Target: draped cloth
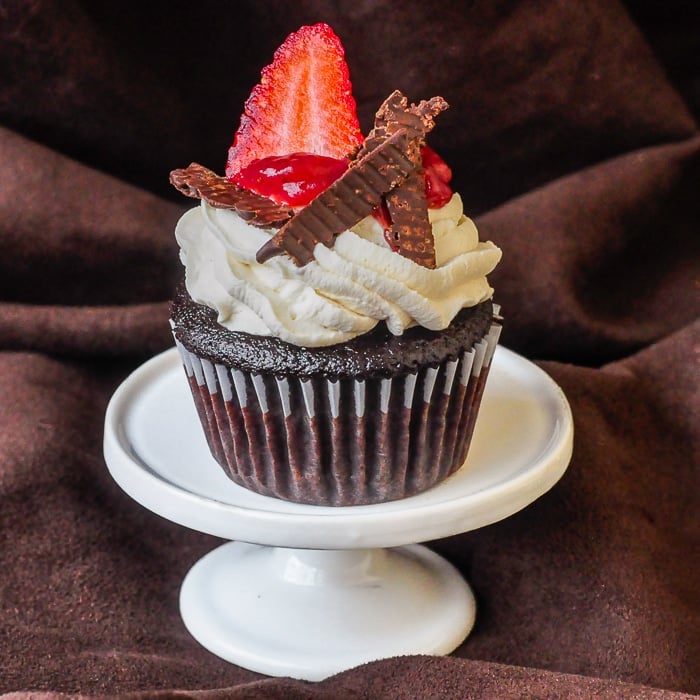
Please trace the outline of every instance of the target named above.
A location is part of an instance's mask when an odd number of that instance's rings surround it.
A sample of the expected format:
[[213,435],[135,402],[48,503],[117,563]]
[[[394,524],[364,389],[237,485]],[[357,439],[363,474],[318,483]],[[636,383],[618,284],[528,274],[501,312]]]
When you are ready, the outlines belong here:
[[[699,379],[700,181],[700,12],[694,3],[604,0],[520,2],[299,2],[99,3],[8,0],[0,5],[0,698],[77,696],[251,698],[510,698],[529,697],[674,698],[700,694],[700,383]],[[503,249],[503,260],[490,279],[506,320],[502,343],[540,365],[565,390],[576,424],[573,460],[554,489],[514,516],[481,529],[428,543],[470,580],[478,601],[477,625],[466,641],[447,657],[411,656],[376,661],[316,683],[268,677],[223,661],[197,644],[183,627],[178,608],[179,585],[191,565],[221,541],[164,520],[135,503],[112,481],[101,453],[105,407],[116,386],[143,361],[171,346],[167,304],[182,273],[172,228],[191,204],[168,186],[168,171],[197,161],[221,173],[245,98],[284,37],[301,24],[329,22],[344,42],[364,133],[378,105],[396,87],[415,101],[441,94],[450,104],[429,141],[453,168],[455,187],[482,234]]]

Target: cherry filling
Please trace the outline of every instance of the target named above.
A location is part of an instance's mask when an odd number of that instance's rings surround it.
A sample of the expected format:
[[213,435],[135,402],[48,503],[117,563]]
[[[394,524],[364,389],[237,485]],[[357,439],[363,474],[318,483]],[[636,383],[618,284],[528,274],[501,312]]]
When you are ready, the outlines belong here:
[[429,208],[439,208],[445,205],[452,198],[452,191],[449,185],[452,175],[452,171],[445,161],[429,146],[425,145],[421,148],[422,164],[424,172],[426,194]]
[[[281,156],[272,156],[254,160],[228,179],[240,187],[266,197],[279,204],[295,207],[302,207],[308,204],[343,175],[349,166],[349,160],[299,152]],[[421,151],[428,208],[438,208],[444,206],[453,195],[449,185],[452,175],[451,169],[433,149],[424,144]],[[386,206],[383,201],[372,214],[382,226],[387,243],[396,251],[399,246],[391,230],[391,221]]]
[[269,198],[279,204],[295,207],[302,207],[308,204],[340,177],[348,168],[349,163],[348,159],[339,159],[308,153],[293,153],[285,156],[272,156],[254,160],[229,179],[236,184],[248,190]]

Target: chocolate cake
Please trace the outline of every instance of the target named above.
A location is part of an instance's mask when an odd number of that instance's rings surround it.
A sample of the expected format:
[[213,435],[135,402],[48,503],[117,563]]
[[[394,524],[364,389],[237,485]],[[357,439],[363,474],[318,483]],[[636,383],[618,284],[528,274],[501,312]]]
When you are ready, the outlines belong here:
[[457,359],[465,348],[471,348],[487,334],[493,322],[493,303],[489,300],[461,310],[447,329],[436,332],[415,325],[400,336],[392,335],[382,323],[372,331],[342,344],[309,348],[288,343],[273,337],[252,335],[247,333],[229,331],[217,322],[215,312],[209,307],[193,302],[183,283],[177,290],[170,308],[175,338],[188,350],[213,363],[262,374],[293,375],[303,378],[322,377],[333,380],[351,378],[359,380],[387,378],[407,374],[425,366],[436,366],[445,361]]

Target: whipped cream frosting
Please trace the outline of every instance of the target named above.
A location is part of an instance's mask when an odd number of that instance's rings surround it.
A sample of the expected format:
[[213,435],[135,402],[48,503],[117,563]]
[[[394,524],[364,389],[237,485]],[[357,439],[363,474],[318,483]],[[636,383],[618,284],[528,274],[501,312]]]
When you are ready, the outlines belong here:
[[461,198],[456,193],[443,208],[429,210],[436,250],[436,269],[428,269],[392,251],[384,239],[382,226],[370,216],[336,238],[333,249],[317,243],[314,253],[315,259],[301,268],[286,256],[275,257],[261,264],[256,261],[256,251],[276,233],[249,225],[232,210],[212,207],[205,202],[185,213],[178,223],[175,233],[185,271],[186,288],[193,300],[216,310],[218,322],[228,329],[263,336],[272,336],[300,346],[319,347],[347,341],[370,330],[383,320],[393,335],[400,335],[409,327],[419,325],[431,330],[441,330],[447,327],[460,309],[477,304],[491,297],[493,292],[486,278],[500,260],[501,250],[490,242],[480,242],[474,222],[464,215]]

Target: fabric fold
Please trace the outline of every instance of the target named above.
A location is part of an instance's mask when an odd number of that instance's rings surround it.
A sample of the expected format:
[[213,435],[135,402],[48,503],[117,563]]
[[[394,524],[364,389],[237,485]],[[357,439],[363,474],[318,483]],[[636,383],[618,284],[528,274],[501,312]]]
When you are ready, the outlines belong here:
[[[526,697],[679,699],[700,696],[700,386],[698,370],[700,299],[700,146],[699,5],[611,0],[480,3],[278,2],[114,3],[9,0],[0,4],[0,698],[265,698],[481,699]],[[102,453],[104,410],[117,385],[146,358],[172,345],[167,306],[182,273],[173,228],[190,203],[168,184],[168,172],[196,160],[221,175],[238,116],[262,65],[289,31],[318,20],[330,23],[345,45],[364,133],[370,129],[378,100],[398,87],[413,101],[441,94],[451,105],[428,142],[451,166],[466,212],[504,254],[490,281],[507,322],[501,342],[542,366],[565,391],[572,409],[576,433],[572,463],[557,486],[522,511],[489,527],[428,543],[466,576],[479,604],[474,631],[451,656],[384,659],[313,684],[258,674],[219,659],[191,639],[180,618],[177,595],[187,570],[221,541],[159,518],[130,499],[110,477]]]

